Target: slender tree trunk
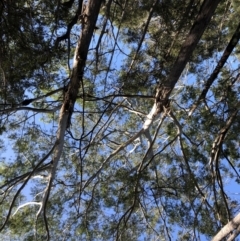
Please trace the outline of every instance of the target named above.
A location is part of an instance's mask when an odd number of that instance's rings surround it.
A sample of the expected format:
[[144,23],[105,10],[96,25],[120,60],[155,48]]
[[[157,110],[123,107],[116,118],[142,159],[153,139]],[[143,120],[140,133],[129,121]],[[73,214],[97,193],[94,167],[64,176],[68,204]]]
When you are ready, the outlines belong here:
[[234,49],[238,43],[240,38],[240,22],[239,24],[235,31],[222,56],[214,70],[211,75],[208,79],[203,90],[195,104],[194,104],[189,112],[189,116],[191,116],[195,109],[196,109],[200,102],[204,100],[206,96],[208,91],[221,70],[229,57]]
[[94,30],[101,5],[101,1],[89,0],[84,7],[80,17],[82,22],[82,30],[75,52],[72,74],[68,88],[67,92],[65,94],[65,98],[62,106],[60,111],[58,128],[57,135],[56,146],[54,152],[53,163],[49,179],[48,185],[45,191],[42,208],[39,213],[46,208],[46,204],[49,196],[53,180],[54,180],[58,163],[60,159],[62,153],[64,142],[64,137],[66,129],[70,126],[71,118],[78,92],[79,92],[80,84],[83,80],[83,76],[89,47]]
[[165,81],[159,85],[157,89],[156,94],[157,112],[160,113],[163,111],[163,106],[168,105],[168,99],[180,76],[190,58],[200,39],[205,30],[209,23],[217,7],[221,0],[205,0],[202,5],[196,20],[193,25],[186,39],[181,48],[178,56],[171,70],[169,75]]
[[240,230],[240,212],[239,214],[223,227],[212,240],[213,241],[219,241],[224,240],[222,239],[226,237],[231,233],[227,240],[229,241],[234,239],[239,234]]
[[68,113],[68,121],[67,126],[70,126],[71,118],[74,106],[81,83],[83,79],[84,70],[88,52],[89,47],[96,23],[100,8],[101,4],[101,0],[89,0],[88,4],[83,5],[83,11],[80,17],[82,24],[82,30],[75,52],[72,74],[68,90],[65,96],[63,107],[63,112]]

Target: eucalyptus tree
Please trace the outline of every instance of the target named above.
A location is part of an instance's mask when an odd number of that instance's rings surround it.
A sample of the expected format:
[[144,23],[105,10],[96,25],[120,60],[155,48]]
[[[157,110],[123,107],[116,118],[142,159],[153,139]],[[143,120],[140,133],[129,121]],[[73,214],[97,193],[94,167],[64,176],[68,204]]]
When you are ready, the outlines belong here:
[[1,46],[0,65],[2,89],[0,93],[1,117],[1,148],[2,152],[0,165],[1,205],[1,236],[19,240],[200,240],[204,238],[216,240],[233,240],[239,234],[239,205],[238,196],[230,195],[235,191],[228,186],[238,187],[239,180],[239,75],[238,44],[240,33],[238,1],[208,0],[169,1],[165,0],[69,1],[4,1],[0,1],[1,21],[0,35]]

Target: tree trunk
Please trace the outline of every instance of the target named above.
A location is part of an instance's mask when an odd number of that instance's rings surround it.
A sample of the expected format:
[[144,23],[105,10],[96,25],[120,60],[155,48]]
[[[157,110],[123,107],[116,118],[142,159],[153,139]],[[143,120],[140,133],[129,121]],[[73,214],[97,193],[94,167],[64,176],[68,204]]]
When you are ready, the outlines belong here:
[[66,129],[69,127],[74,106],[80,86],[81,81],[83,81],[83,77],[86,60],[87,58],[88,50],[96,23],[100,8],[101,4],[101,1],[89,0],[83,11],[81,15],[82,21],[82,30],[75,52],[72,74],[68,88],[67,92],[65,94],[65,98],[59,114],[59,120],[57,136],[56,145],[54,152],[53,163],[51,171],[49,175],[49,181],[46,189],[44,195],[42,203],[43,203],[42,207],[38,213],[39,213],[46,208],[46,204],[49,196],[53,180],[54,180],[58,163],[60,159],[62,153],[64,142],[64,137]]
[[166,80],[158,86],[156,93],[155,100],[157,104],[157,110],[160,114],[163,110],[163,106],[168,105],[168,99],[179,78],[195,48],[209,23],[217,7],[221,0],[205,0],[202,5],[196,20],[193,25],[185,41],[182,46],[178,56],[169,75]]
[[213,241],[220,241],[231,233],[232,233],[228,239],[227,239],[228,241],[232,240],[238,235],[240,230],[239,231],[240,219],[240,213],[234,218],[220,230],[217,234],[212,240]]

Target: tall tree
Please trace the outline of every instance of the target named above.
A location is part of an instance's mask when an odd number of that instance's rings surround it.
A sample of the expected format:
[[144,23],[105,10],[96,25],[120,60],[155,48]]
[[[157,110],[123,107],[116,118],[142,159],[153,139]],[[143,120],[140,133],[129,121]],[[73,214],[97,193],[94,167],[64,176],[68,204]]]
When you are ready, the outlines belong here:
[[240,181],[239,168],[239,86],[239,11],[238,1],[202,0],[170,0],[158,0],[58,1],[20,1],[0,1],[1,22],[0,33],[0,79],[2,87],[0,91],[0,127],[1,139],[0,186],[1,238],[9,237],[13,240],[200,240],[208,239],[221,240],[234,240],[239,234],[239,205],[238,194],[234,196]]

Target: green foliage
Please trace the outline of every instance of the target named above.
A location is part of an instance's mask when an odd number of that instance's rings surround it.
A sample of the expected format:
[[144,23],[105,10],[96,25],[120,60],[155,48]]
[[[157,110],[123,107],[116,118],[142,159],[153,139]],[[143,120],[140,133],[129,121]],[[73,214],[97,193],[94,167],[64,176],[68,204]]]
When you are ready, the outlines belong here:
[[[238,25],[239,1],[221,2],[170,96],[170,107],[156,117],[147,129],[146,121],[153,117],[149,114],[154,103],[156,88],[168,78],[180,50],[195,20],[203,2],[194,0],[182,1],[173,0],[153,1],[120,0],[103,3],[90,46],[83,76],[79,76],[80,86],[70,125],[65,133],[61,157],[54,176],[52,172],[57,149],[50,153],[62,124],[60,113],[69,89],[73,64],[72,60],[79,37],[82,33],[84,14],[77,12],[79,1],[20,1],[0,1],[1,24],[0,29],[0,122],[0,217],[0,225],[4,224],[10,210],[6,225],[1,229],[2,235],[9,235],[10,240],[47,240],[47,235],[52,240],[190,240],[199,241],[202,237],[210,239],[230,220],[236,215],[239,209],[239,197],[231,194],[239,187],[240,178],[239,123],[239,73],[238,45],[212,84],[203,100],[196,102]],[[20,104],[25,98],[34,100],[26,107]],[[193,103],[197,104],[196,110],[190,115]],[[41,205],[46,204],[38,215]]]

